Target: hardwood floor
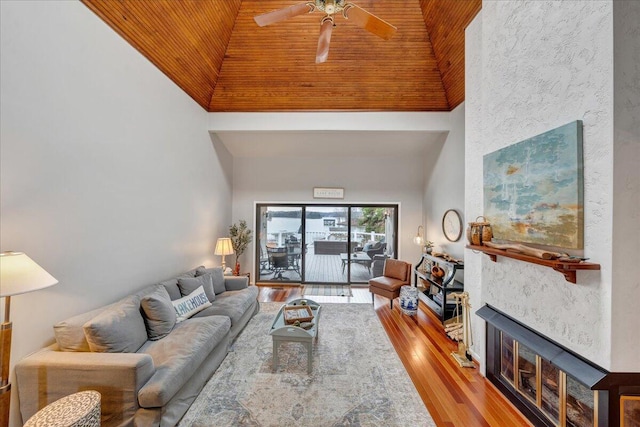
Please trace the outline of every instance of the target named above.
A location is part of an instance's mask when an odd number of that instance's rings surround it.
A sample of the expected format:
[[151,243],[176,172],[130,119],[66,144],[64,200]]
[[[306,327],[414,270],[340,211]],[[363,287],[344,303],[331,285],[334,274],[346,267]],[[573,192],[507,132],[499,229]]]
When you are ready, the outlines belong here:
[[[447,338],[442,331],[440,322],[424,304],[420,302],[420,309],[415,317],[406,316],[399,310],[399,302],[396,298],[393,310],[389,309],[389,299],[375,296],[375,310],[408,373],[437,426],[454,427],[497,426],[501,427],[532,426],[520,412],[497,391],[491,383],[481,376],[477,368],[460,368],[450,354],[457,349],[457,344]],[[301,286],[260,286],[259,302],[284,302],[300,297]],[[349,303],[371,303],[371,295],[366,287],[353,287],[353,297],[312,297],[316,302]]]

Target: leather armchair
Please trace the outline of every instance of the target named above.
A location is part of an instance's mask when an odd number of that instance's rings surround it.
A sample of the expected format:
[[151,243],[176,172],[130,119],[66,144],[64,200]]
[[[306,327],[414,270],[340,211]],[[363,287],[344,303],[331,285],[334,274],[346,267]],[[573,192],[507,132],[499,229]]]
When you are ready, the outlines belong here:
[[400,260],[388,258],[385,262],[382,276],[375,277],[369,280],[369,290],[372,295],[372,303],[374,300],[374,295],[380,295],[390,299],[390,308],[393,309],[393,299],[399,297],[401,286],[410,285],[411,279],[411,264]]

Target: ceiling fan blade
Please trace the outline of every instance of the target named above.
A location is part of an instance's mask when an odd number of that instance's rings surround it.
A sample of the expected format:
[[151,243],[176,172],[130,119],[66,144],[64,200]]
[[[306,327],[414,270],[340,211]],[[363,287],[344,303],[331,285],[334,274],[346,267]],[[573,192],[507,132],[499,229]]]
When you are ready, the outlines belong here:
[[263,27],[278,22],[300,15],[313,12],[316,9],[313,3],[306,2],[263,14],[253,17],[258,26]]
[[321,28],[318,43],[316,57],[316,63],[321,63],[326,62],[328,56],[330,43],[334,22],[332,17],[328,16],[323,19],[321,23]]
[[347,3],[343,11],[343,14],[345,18],[353,22],[357,25],[374,34],[386,40],[391,39],[397,30],[397,28],[383,20],[352,3]]

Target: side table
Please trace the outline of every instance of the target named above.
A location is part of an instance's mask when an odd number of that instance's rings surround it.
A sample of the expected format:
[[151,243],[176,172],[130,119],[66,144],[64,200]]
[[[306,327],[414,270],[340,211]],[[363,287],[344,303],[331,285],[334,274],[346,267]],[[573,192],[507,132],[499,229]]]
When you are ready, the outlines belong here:
[[400,307],[402,312],[407,315],[412,316],[417,315],[418,303],[418,291],[417,287],[407,286],[402,286],[400,290]]
[[97,427],[101,426],[101,395],[96,391],[89,390],[76,393],[59,399],[44,407],[30,418],[24,425],[24,427]]

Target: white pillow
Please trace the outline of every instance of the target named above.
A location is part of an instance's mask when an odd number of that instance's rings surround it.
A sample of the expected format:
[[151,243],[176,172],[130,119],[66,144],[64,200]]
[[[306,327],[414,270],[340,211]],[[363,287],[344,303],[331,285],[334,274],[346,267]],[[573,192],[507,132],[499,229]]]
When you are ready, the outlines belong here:
[[209,301],[202,285],[200,286],[188,295],[172,302],[177,315],[176,323],[179,323],[189,318],[200,311],[212,305]]

